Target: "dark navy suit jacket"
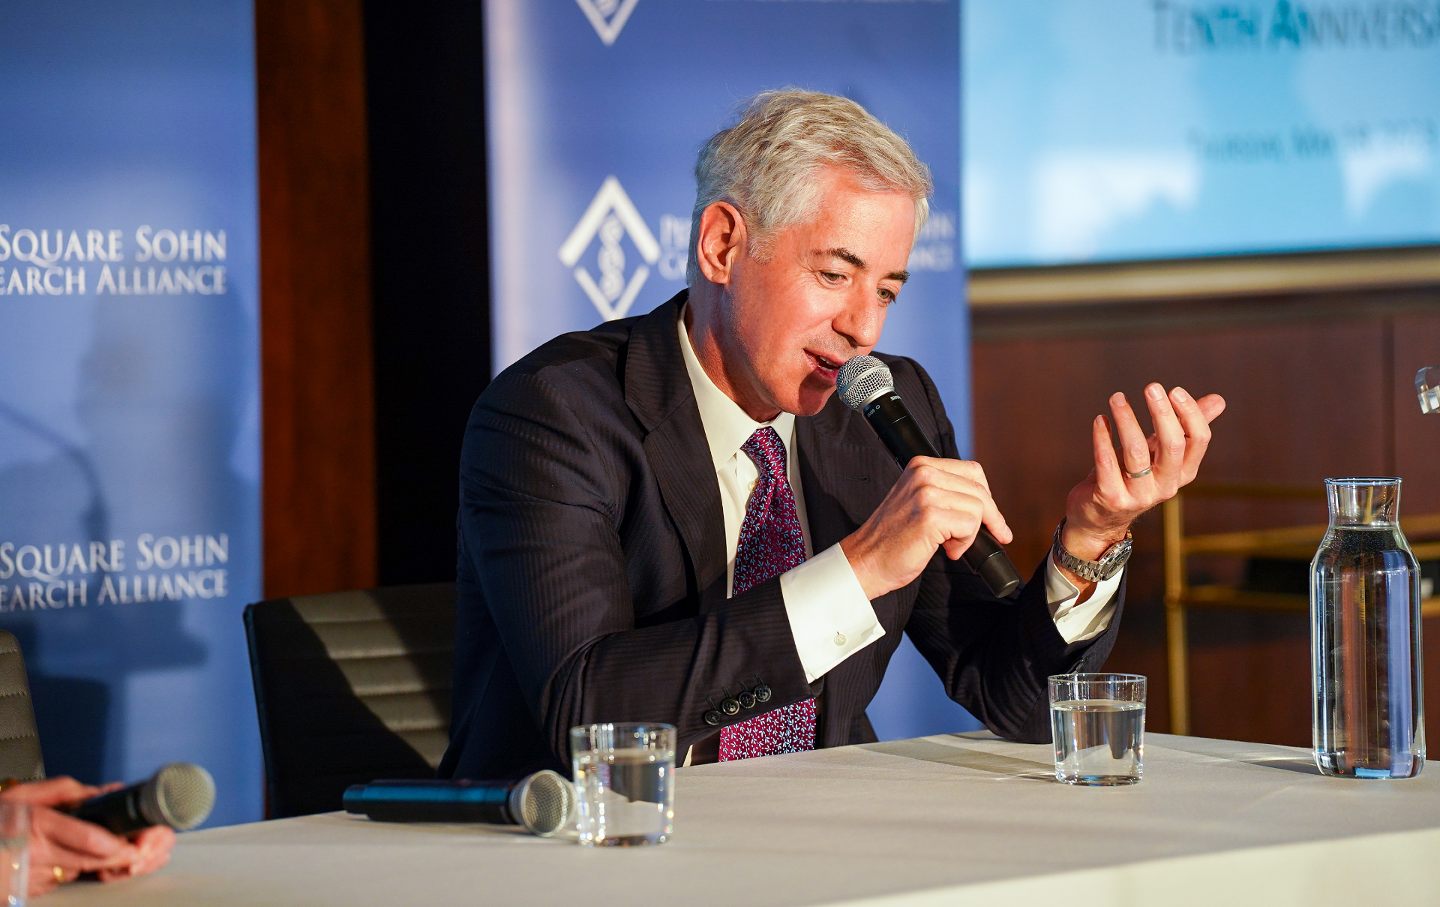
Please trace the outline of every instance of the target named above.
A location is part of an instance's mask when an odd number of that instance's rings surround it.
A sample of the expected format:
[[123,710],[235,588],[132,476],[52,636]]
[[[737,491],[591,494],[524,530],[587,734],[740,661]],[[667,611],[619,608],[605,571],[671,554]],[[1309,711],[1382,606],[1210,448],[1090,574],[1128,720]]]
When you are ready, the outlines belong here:
[[[497,778],[568,766],[568,728],[593,721],[662,721],[677,725],[681,752],[715,735],[721,705],[745,691],[769,688],[770,701],[720,717],[722,726],[813,695],[818,699],[817,745],[834,746],[875,740],[866,711],[903,633],[907,633],[954,698],[1000,735],[1023,740],[1049,740],[1046,676],[1055,672],[1098,669],[1112,644],[1121,609],[1098,639],[1068,647],[1050,620],[1041,572],[1013,599],[998,601],[964,565],[938,555],[920,578],[872,603],[887,634],[809,685],[799,660],[776,578],[727,600],[726,547],[719,489],[676,333],[684,292],[648,314],[553,339],[506,370],[483,392],[470,417],[462,453],[458,523],[458,605],[451,743],[439,770],[444,777]],[[832,396],[821,414],[796,420],[800,473],[813,549],[820,552],[847,536],[873,512],[900,471],[864,420]],[[944,456],[957,457],[954,434],[931,380],[913,361],[886,356],[901,395]]]

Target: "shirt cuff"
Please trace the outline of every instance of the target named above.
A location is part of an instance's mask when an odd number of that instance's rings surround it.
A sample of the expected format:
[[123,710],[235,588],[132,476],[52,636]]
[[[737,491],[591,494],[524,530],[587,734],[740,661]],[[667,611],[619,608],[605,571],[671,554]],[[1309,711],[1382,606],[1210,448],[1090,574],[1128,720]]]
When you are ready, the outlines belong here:
[[1089,640],[1103,633],[1108,627],[1114,612],[1115,596],[1124,574],[1123,569],[1110,578],[1097,583],[1089,599],[1076,605],[1079,590],[1064,574],[1055,562],[1052,554],[1046,554],[1046,584],[1047,600],[1051,616],[1058,632],[1068,645]]
[[856,652],[885,635],[885,631],[876,618],[875,613],[840,545],[836,544],[780,576],[780,587],[799,658],[808,682],[812,683]]

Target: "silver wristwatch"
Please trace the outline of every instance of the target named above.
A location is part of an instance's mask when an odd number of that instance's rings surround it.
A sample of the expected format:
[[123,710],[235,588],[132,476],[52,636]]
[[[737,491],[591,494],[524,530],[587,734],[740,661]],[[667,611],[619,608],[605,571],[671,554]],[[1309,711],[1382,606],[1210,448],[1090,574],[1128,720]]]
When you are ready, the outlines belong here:
[[1080,558],[1065,549],[1061,540],[1062,532],[1066,522],[1063,518],[1055,531],[1053,539],[1053,549],[1056,560],[1060,565],[1089,582],[1097,582],[1109,579],[1116,575],[1128,560],[1132,552],[1133,536],[1128,529],[1124,538],[1107,549],[1098,560],[1093,561]]

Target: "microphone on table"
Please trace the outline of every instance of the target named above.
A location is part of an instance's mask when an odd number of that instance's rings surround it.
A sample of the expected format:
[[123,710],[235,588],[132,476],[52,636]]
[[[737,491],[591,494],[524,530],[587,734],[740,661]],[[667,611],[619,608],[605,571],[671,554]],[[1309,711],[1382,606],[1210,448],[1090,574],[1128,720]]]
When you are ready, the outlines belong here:
[[[895,389],[891,370],[875,356],[861,355],[851,358],[840,367],[837,376],[837,390],[843,402],[851,409],[862,413],[902,469],[916,456],[939,457],[939,453],[912,417]],[[1005,598],[1020,586],[1020,577],[1004,550],[984,525],[963,555],[964,560],[983,580],[994,595]]]
[[208,817],[214,805],[215,787],[212,777],[203,767],[192,763],[171,763],[160,768],[150,779],[85,800],[64,810],[74,817],[99,825],[118,835],[125,835],[151,826],[164,825],[179,831],[187,830],[198,825]]
[[363,814],[372,820],[403,822],[467,822],[518,825],[539,836],[550,836],[568,824],[574,805],[574,791],[570,782],[554,771],[541,770],[517,781],[435,780],[379,780],[349,787],[343,797],[344,808],[348,813]]

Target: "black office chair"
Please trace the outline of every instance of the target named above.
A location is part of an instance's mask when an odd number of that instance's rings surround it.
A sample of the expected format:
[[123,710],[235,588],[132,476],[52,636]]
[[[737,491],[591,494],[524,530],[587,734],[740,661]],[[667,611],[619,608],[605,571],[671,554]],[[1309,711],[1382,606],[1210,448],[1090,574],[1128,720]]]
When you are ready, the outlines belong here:
[[431,778],[447,745],[450,716],[454,619],[454,584],[431,584],[333,593],[269,600],[249,605],[244,612],[266,772],[267,816],[277,818],[338,810],[347,786],[380,778]]
[[22,780],[39,780],[45,777],[42,754],[24,660],[16,637],[7,631],[0,631],[0,778],[12,778]]

